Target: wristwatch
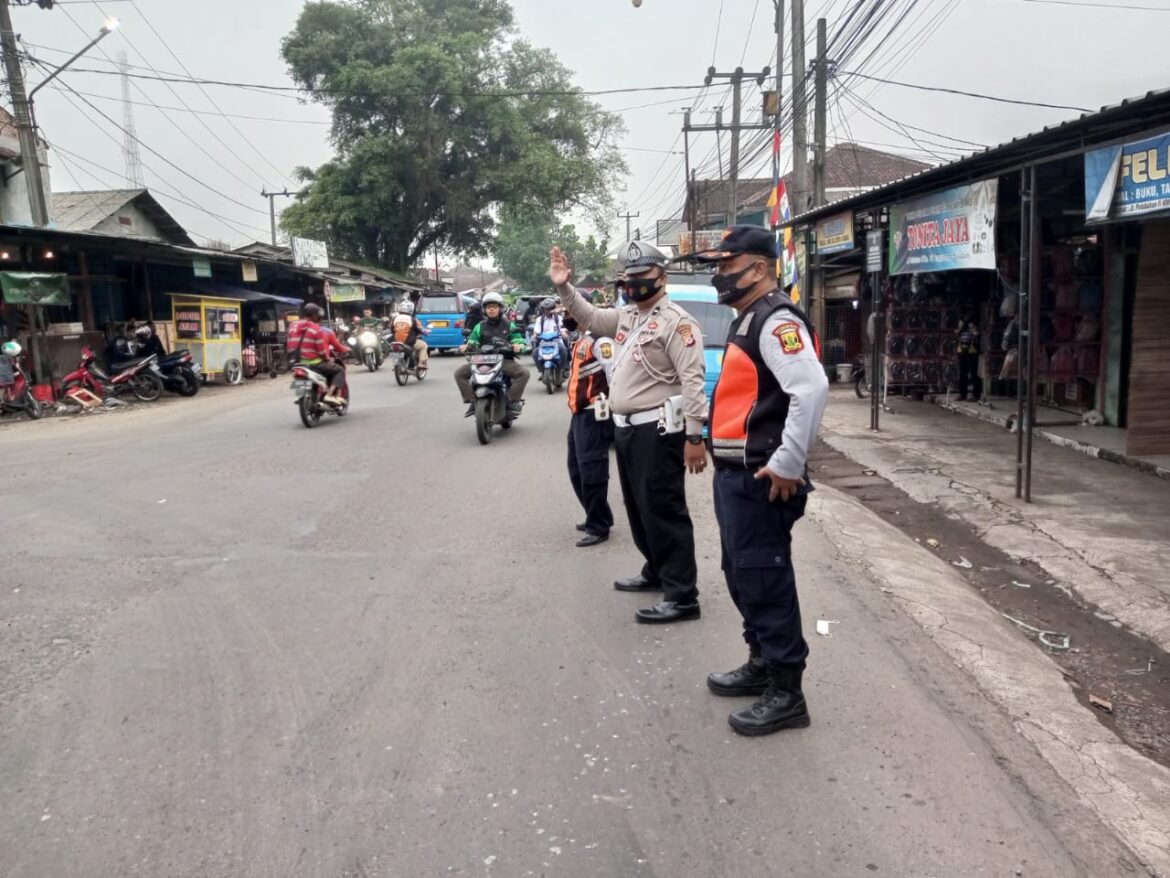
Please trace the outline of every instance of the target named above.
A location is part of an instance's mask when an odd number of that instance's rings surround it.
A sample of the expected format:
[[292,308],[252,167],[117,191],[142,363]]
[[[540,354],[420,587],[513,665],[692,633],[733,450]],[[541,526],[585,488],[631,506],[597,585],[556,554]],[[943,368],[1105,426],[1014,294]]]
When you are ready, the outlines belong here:
[[688,434],[685,438],[688,443],[695,445],[699,445],[703,443],[703,438],[701,434]]

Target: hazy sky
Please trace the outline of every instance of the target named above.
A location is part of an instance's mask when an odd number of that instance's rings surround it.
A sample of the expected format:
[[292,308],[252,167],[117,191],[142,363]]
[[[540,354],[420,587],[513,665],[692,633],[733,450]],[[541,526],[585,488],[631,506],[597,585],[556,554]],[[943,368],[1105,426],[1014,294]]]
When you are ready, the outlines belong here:
[[[1101,0],[1102,7],[1136,5],[1165,8],[1166,12],[1073,6],[1035,0],[918,0],[889,45],[867,44],[843,69],[853,71],[874,47],[878,53],[859,71],[891,79],[1055,104],[1094,108],[1170,85],[1163,47],[1155,37],[1143,52],[1141,34],[1170,33],[1170,0]],[[130,90],[147,184],[197,239],[216,238],[235,244],[268,237],[267,203],[260,188],[294,188],[293,167],[320,164],[330,156],[326,111],[288,96],[229,88],[136,81]],[[639,10],[628,0],[513,0],[521,35],[555,51],[587,90],[701,83],[707,68],[757,70],[770,63],[775,48],[773,0],[644,0]],[[58,64],[95,34],[107,15],[117,16],[121,26],[75,67],[108,69],[122,50],[131,65],[224,80],[255,83],[288,83],[278,46],[302,8],[299,0],[70,0],[47,12],[31,6],[13,9],[15,25],[33,55]],[[1020,107],[853,80],[850,89],[890,119],[938,134],[904,130],[840,91],[830,105],[829,141],[853,140],[935,162],[964,147],[937,134],[991,145],[1076,115],[1075,111]],[[654,220],[676,215],[683,199],[681,109],[697,101],[694,123],[710,122],[709,110],[725,100],[725,87],[709,91],[645,92],[597,97],[606,108],[622,112],[629,130],[624,142],[631,172],[618,203],[639,214],[634,224],[650,231]],[[121,132],[92,109],[50,85],[37,98],[37,120],[54,148],[52,182],[55,189],[126,187]],[[69,71],[62,78],[117,123],[122,121],[121,82],[114,76]],[[810,60],[817,16],[827,17],[830,35],[858,0],[805,0]],[[719,175],[713,133],[694,136],[691,155],[702,177]],[[759,93],[745,88],[745,105],[758,120]],[[768,172],[766,151],[740,175]],[[615,220],[610,232],[624,238],[624,225]],[[30,69],[30,85],[41,81],[45,73]],[[222,118],[220,113],[263,118]]]

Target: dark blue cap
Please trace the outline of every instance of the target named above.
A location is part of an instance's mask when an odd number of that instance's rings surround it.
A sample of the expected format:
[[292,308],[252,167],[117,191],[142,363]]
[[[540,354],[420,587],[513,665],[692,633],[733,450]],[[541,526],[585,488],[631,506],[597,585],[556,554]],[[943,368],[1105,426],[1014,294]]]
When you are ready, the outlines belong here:
[[756,225],[736,225],[724,231],[722,240],[717,247],[694,254],[694,259],[703,262],[715,262],[742,254],[750,254],[772,259],[779,258],[779,250],[775,234],[765,227]]

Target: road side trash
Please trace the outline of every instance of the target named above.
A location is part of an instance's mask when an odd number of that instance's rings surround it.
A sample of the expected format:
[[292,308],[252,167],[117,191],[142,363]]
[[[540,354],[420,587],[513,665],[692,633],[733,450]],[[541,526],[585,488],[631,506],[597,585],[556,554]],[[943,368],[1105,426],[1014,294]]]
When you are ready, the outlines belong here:
[[935,549],[939,548],[941,544],[938,540],[933,538],[926,539],[926,545],[931,548]]
[[1111,702],[1090,693],[1089,698],[1089,703],[1094,707],[1111,714],[1113,713],[1113,706]]
[[817,620],[816,625],[816,633],[821,636],[829,638],[833,636],[829,627],[833,624],[839,624],[838,620]]
[[973,564],[969,560],[962,556],[961,555],[959,560],[950,562],[955,566],[964,569],[973,569]]
[[1003,612],[1002,616],[1021,628],[1037,635],[1037,640],[1043,645],[1055,650],[1069,650],[1072,640],[1068,634],[1043,630],[1030,625]]

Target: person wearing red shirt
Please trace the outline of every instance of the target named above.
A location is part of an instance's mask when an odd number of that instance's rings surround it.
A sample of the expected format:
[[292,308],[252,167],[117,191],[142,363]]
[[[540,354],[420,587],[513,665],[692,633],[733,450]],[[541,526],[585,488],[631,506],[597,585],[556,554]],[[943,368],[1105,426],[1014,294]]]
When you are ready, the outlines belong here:
[[287,349],[292,358],[328,377],[330,390],[324,398],[325,402],[338,406],[346,402],[339,393],[344,385],[345,369],[343,363],[330,358],[336,352],[341,358],[350,351],[329,328],[320,326],[324,311],[314,303],[307,303],[302,310],[303,319],[290,328],[287,343]]

